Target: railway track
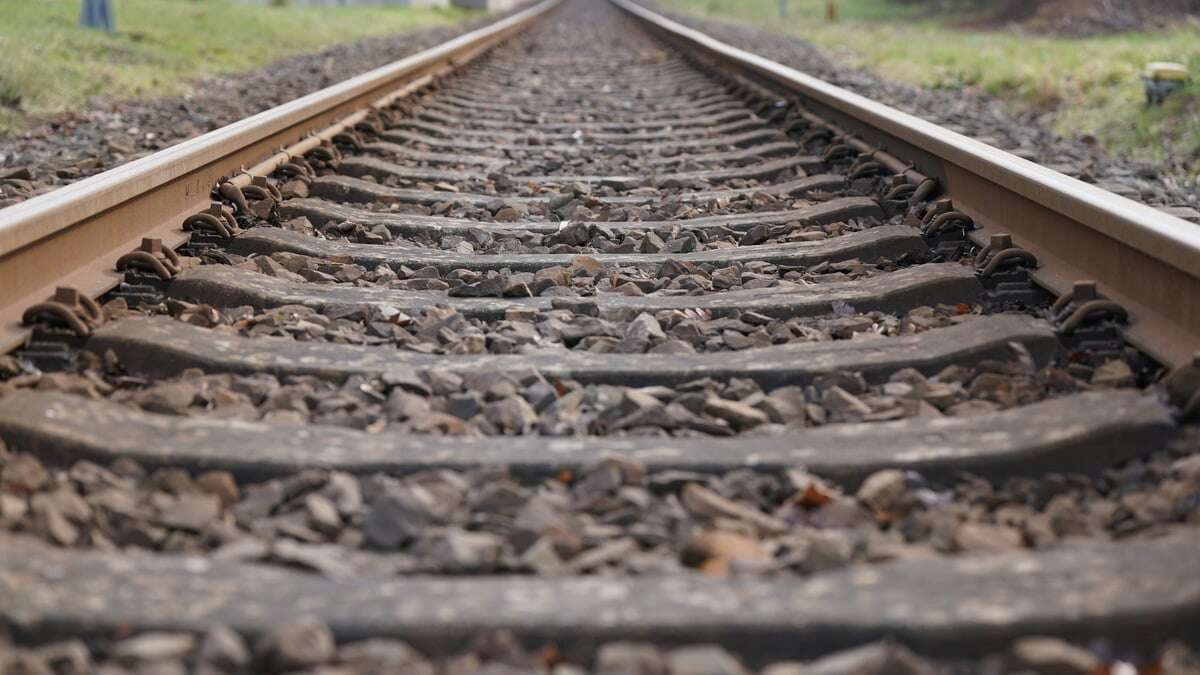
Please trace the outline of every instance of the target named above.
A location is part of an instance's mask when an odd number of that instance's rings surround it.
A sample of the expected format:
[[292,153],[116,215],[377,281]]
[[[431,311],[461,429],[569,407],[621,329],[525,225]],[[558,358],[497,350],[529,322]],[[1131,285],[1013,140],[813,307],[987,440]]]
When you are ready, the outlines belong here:
[[[350,672],[458,672],[528,672],[573,663],[596,672],[738,673],[779,661],[825,658],[807,672],[989,672],[978,658],[1016,646],[998,669],[1089,673],[1100,657],[1028,635],[1104,642],[1105,656],[1149,663],[1169,639],[1200,640],[1200,466],[1188,417],[1196,412],[1197,238],[1191,226],[712,41],[632,4],[551,0],[448,44],[150,158],[0,212],[6,357],[0,407],[0,623],[22,648],[0,646],[0,664],[83,673],[88,651],[131,668],[187,663],[197,672],[292,671],[338,662]],[[1158,665],[1180,662],[1178,645]]]

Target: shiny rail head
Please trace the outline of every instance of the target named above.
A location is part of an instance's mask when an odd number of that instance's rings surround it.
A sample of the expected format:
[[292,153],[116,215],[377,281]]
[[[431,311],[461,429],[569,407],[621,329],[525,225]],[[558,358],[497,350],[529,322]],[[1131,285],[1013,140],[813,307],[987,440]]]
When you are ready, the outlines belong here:
[[139,159],[25,201],[0,211],[0,260],[23,246],[103,211],[226,155],[233,149],[299,124],[316,113],[322,112],[411,73],[471,49],[484,41],[522,26],[558,6],[562,0],[544,0],[514,15],[460,36],[438,46],[388,64]]
[[1134,319],[1125,338],[1168,366],[1187,362],[1200,344],[1200,303],[1180,302],[1181,298],[1200,297],[1200,228],[1170,214],[1104,190],[826,82],[795,69],[729,45],[654,12],[630,0],[610,1],[682,48],[698,50],[728,66],[770,83],[774,88],[797,97],[821,115],[913,164],[919,170],[938,179],[957,208],[969,214],[981,226],[976,235],[984,241],[997,232],[1011,233],[1021,245],[1045,263],[1033,276],[1036,282],[1057,294],[1067,293],[1078,279],[1097,279],[1103,294],[1126,308]]
[[186,239],[180,224],[206,206],[217,184],[310,135],[391,99],[430,73],[456,68],[555,9],[562,0],[543,0],[529,8],[444,43],[147,156],[0,211],[0,272],[6,283],[0,286],[0,353],[19,347],[30,334],[20,321],[23,310],[50,297],[57,286],[70,286],[95,299],[118,285],[121,276],[112,272],[116,261],[148,237],[161,239],[167,247],[177,246]]
[[832,84],[790,67],[724,43],[645,8],[630,0],[609,0],[614,4],[663,31],[687,41],[726,61],[756,72],[813,100],[836,108],[871,126],[972,171],[997,184],[1089,225],[1105,234],[1192,274],[1200,277],[1200,227],[1170,214],[1102,189]]

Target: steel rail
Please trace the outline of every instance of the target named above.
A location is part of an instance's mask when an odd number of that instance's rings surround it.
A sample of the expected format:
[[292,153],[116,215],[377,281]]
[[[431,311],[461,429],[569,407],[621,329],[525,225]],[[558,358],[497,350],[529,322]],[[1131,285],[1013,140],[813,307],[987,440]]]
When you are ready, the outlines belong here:
[[122,276],[113,267],[117,258],[138,246],[142,238],[160,238],[165,246],[178,246],[189,236],[180,227],[185,218],[207,207],[217,182],[279,153],[280,149],[303,140],[392,95],[424,77],[462,66],[510,35],[520,31],[558,5],[561,0],[543,0],[532,7],[447,42],[142,158],[0,211],[0,354],[22,345],[30,331],[20,323],[24,309],[53,295],[55,287],[66,286],[78,289],[83,295],[98,297],[118,285]]
[[970,234],[977,243],[986,243],[992,234],[1010,233],[1017,245],[1034,253],[1041,264],[1032,274],[1034,281],[1058,296],[1070,292],[1075,281],[1095,280],[1102,294],[1129,310],[1130,324],[1124,332],[1128,341],[1168,366],[1189,365],[1200,344],[1200,284],[1200,227],[1165,213],[1039,165],[747,51],[738,49],[627,0],[610,1],[651,28],[654,32],[683,49],[698,52],[788,94],[798,95],[808,110],[908,162],[923,174],[936,178],[957,209],[972,217],[979,228]]

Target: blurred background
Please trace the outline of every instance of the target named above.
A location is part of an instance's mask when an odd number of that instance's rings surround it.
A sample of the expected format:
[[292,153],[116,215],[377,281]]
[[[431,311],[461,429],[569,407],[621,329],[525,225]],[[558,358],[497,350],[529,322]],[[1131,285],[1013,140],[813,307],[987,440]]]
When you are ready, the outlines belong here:
[[[658,0],[659,7],[748,24],[767,31],[799,37],[820,48],[839,65],[862,68],[895,82],[940,90],[978,90],[1014,107],[1015,112],[1032,114],[1044,126],[1064,136],[1097,145],[1115,155],[1158,164],[1164,163],[1194,179],[1200,170],[1200,92],[1195,75],[1200,72],[1200,0]],[[1159,105],[1147,106],[1143,75],[1149,63],[1164,61],[1186,66],[1193,78]]]
[[[644,0],[661,10],[738,24],[802,41],[837,66],[863,70],[894,83],[942,91],[970,91],[987,95],[1062,136],[1094,146],[1119,157],[1168,165],[1171,171],[1194,179],[1200,170],[1200,97],[1194,74],[1200,71],[1200,0]],[[203,77],[256,70],[282,57],[318,52],[333,45],[451,25],[482,15],[481,6],[498,12],[514,0],[0,0],[0,134],[16,134],[52,114],[79,109],[93,99],[136,99],[192,94]],[[1147,105],[1146,67],[1153,62],[1173,62],[1194,76],[1169,85],[1172,92],[1158,105]],[[111,3],[111,16],[93,17],[100,29],[81,28],[88,2]]]
[[112,30],[84,28],[91,0],[0,0],[0,111],[0,133],[16,131],[30,124],[36,116],[76,109],[93,96],[135,98],[178,95],[188,92],[200,77],[257,69],[281,57],[317,51],[335,44],[405,33],[425,27],[454,24],[478,13],[463,6],[485,4],[485,0],[217,0],[111,0],[95,3],[108,6]]

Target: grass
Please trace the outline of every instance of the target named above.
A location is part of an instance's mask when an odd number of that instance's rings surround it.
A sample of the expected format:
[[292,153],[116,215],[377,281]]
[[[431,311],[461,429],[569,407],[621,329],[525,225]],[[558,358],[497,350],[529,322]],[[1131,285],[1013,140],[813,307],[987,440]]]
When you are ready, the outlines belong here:
[[[731,19],[803,38],[827,50],[841,63],[870,70],[884,77],[932,88],[949,89],[976,88],[1026,110],[1047,115],[1052,129],[1067,137],[1092,136],[1112,154],[1155,163],[1167,162],[1194,179],[1200,172],[1200,25],[1186,22],[1166,30],[1068,39],[959,28],[966,16],[956,15],[934,17],[925,10],[887,0],[839,0],[840,22],[825,23],[823,0],[792,0],[789,18],[779,20],[776,0],[660,0],[661,6],[714,18]],[[1193,84],[1159,108],[1146,108],[1139,73],[1147,62],[1159,60],[1187,63],[1193,75]]]
[[460,21],[468,12],[456,9],[373,7],[272,7],[226,0],[114,0],[117,32],[110,34],[78,27],[80,0],[0,0],[0,134],[19,129],[35,117],[78,107],[94,96],[126,99],[182,94],[200,76],[252,70],[276,59],[363,38],[400,33],[422,26]]

